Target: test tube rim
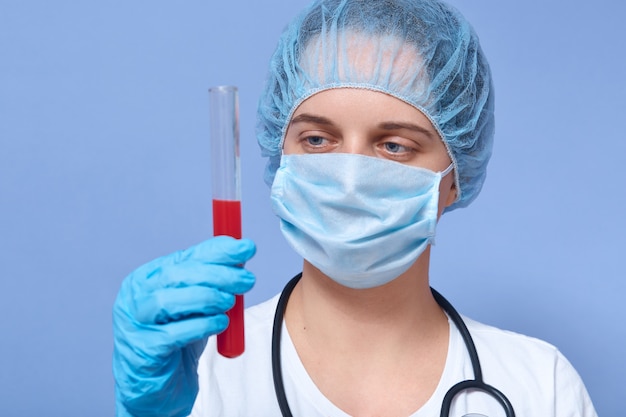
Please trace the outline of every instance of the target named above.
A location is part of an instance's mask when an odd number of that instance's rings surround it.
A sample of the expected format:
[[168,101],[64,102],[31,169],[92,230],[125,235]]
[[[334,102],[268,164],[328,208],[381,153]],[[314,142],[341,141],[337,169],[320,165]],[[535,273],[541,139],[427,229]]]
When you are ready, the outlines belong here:
[[230,92],[232,91],[236,92],[238,91],[238,87],[233,85],[221,85],[217,86],[214,86],[209,88],[209,92]]

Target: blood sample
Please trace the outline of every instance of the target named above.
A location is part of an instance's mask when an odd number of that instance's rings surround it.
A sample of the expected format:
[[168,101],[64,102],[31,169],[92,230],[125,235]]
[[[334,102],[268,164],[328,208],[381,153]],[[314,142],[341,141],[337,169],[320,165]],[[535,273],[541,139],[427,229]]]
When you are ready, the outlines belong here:
[[[211,160],[213,227],[214,236],[227,235],[238,239],[242,238],[241,225],[240,180],[239,148],[238,91],[235,86],[218,86],[209,89],[211,134]],[[236,302],[232,309],[227,312],[230,321],[228,328],[217,336],[217,343],[218,351],[221,355],[231,358],[241,355],[244,350],[244,302],[243,295],[236,295]]]

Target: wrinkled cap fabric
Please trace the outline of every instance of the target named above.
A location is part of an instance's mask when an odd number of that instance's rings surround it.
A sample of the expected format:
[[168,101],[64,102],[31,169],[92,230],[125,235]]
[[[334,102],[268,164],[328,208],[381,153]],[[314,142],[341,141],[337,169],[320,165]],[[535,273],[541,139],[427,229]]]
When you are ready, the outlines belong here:
[[487,164],[491,153],[494,130],[494,99],[490,70],[475,33],[463,16],[448,5],[436,0],[316,0],[287,26],[272,57],[267,82],[259,102],[257,136],[263,155],[268,158],[264,181],[271,184],[280,162],[283,139],[292,115],[300,103],[318,92],[335,88],[362,88],[387,93],[415,107],[428,117],[444,142],[454,165],[458,195],[457,200],[447,211],[466,206],[476,198],[485,180]]

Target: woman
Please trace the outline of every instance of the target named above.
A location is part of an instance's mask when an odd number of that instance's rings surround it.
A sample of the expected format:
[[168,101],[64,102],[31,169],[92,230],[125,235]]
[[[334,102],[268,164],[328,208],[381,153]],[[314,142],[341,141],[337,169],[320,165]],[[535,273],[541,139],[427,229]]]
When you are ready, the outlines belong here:
[[[429,287],[429,258],[437,221],[443,212],[468,205],[478,194],[484,180],[493,134],[493,90],[488,66],[472,29],[458,13],[437,0],[317,0],[285,30],[272,60],[268,83],[259,105],[259,142],[269,161],[265,178],[272,188],[272,203],[287,241],[304,258],[302,274],[292,281],[282,296],[246,310],[247,352],[233,360],[217,355],[214,336],[228,325],[223,313],[233,304],[233,295],[250,290],[255,277],[240,266],[254,255],[253,242],[220,237],[142,266],[124,281],[114,309],[115,339],[114,366],[119,415],[268,416],[415,416],[450,415],[527,416],[596,416],[580,377],[557,349],[542,341],[489,327],[467,319],[462,324]],[[480,379],[480,373],[493,389],[482,386],[446,394],[460,381]],[[483,368],[472,362],[471,344],[462,339],[467,324]]]

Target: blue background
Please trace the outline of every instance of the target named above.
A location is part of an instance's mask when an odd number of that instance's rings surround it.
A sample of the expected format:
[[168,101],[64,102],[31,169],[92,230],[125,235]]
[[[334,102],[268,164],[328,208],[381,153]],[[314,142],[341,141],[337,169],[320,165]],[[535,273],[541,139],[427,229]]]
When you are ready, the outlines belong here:
[[[122,279],[134,268],[153,258],[195,244],[211,235],[207,88],[213,85],[234,84],[240,87],[243,179],[243,233],[258,243],[258,253],[248,267],[258,275],[258,284],[246,299],[252,305],[275,294],[301,263],[285,244],[269,207],[268,190],[261,179],[264,165],[254,139],[255,109],[271,52],[284,25],[305,4],[305,0],[213,1],[114,0],[105,2],[2,0],[0,4],[0,339],[0,416],[113,416],[111,307]],[[626,7],[624,1],[454,1],[476,27],[492,66],[497,90],[497,131],[495,151],[484,192],[471,207],[442,217],[432,268],[432,281],[466,316],[544,339],[559,346],[581,374],[601,416],[623,416],[626,367],[625,283],[624,158],[626,151],[623,129],[626,89],[626,58],[623,29]]]

